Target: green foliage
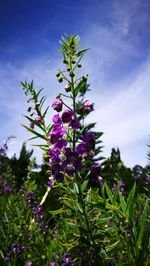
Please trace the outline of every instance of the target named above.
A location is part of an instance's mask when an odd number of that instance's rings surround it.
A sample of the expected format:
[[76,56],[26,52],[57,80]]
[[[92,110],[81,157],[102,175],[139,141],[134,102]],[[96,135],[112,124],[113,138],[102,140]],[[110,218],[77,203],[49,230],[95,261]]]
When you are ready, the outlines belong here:
[[[59,265],[95,266],[100,265],[105,266],[114,265],[118,266],[133,265],[147,266],[149,262],[149,209],[147,193],[147,187],[141,184],[149,174],[148,170],[136,165],[133,169],[125,167],[121,160],[120,151],[113,149],[110,157],[100,164],[102,148],[100,139],[103,133],[94,131],[95,123],[86,124],[85,119],[93,109],[93,104],[84,98],[89,87],[87,74],[80,77],[77,70],[82,67],[81,60],[88,49],[79,50],[79,36],[65,36],[61,40],[61,52],[63,56],[64,70],[59,70],[56,76],[60,83],[66,82],[65,89],[67,94],[59,93],[56,97],[54,110],[60,113],[63,105],[71,115],[70,122],[63,122],[62,114],[53,117],[53,122],[47,125],[45,121],[48,109],[43,106],[47,97],[41,96],[42,90],[36,91],[32,83],[23,82],[22,87],[28,97],[28,104],[33,105],[28,108],[29,115],[24,115],[30,124],[29,126],[23,125],[34,136],[30,139],[42,140],[42,143],[36,143],[44,152],[44,162],[40,171],[35,173],[33,169],[34,163],[31,159],[32,151],[28,152],[24,143],[18,160],[15,156],[11,159],[8,167],[2,169],[2,188],[0,199],[1,224],[0,229],[1,240],[0,261],[1,265],[26,265],[30,261],[35,265],[49,266],[52,261]],[[16,187],[13,176],[17,176],[17,180],[21,180]],[[64,147],[60,147],[60,140],[65,142]],[[70,105],[64,101],[64,97],[69,99]],[[9,160],[3,160],[7,165]],[[6,153],[2,158],[6,157]]]

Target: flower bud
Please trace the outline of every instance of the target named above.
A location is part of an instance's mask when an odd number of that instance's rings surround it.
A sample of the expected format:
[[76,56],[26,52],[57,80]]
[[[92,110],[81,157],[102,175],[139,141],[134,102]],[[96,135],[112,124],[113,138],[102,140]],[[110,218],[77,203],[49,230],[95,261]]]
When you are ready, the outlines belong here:
[[75,75],[72,71],[70,74],[70,77],[74,77]]
[[41,121],[41,118],[38,114],[35,118],[36,123],[37,122]]
[[87,81],[88,79],[88,75],[86,75],[82,77],[83,82],[84,81]]
[[62,108],[63,103],[61,99],[57,98],[55,99],[54,100],[52,106],[54,110],[57,110],[55,111],[59,112],[63,109]]
[[65,58],[63,61],[64,64],[68,64],[68,62]]
[[29,112],[31,111],[32,107],[30,107],[26,110]]
[[59,77],[60,76],[60,72],[59,71],[56,75],[56,77]]
[[62,76],[60,76],[57,78],[58,82],[61,82],[59,83],[63,82],[63,80]]
[[66,92],[70,92],[71,90],[71,86],[68,82],[65,86],[65,90]]
[[67,71],[70,72],[70,67],[67,67]]
[[83,105],[82,109],[86,112],[89,112],[93,110],[93,105],[91,101],[90,100],[86,100],[83,104]]

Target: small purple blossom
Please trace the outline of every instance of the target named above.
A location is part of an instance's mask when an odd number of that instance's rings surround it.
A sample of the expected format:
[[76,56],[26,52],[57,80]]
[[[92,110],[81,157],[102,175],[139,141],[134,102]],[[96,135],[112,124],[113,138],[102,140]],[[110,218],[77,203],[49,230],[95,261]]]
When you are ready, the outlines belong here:
[[101,164],[97,163],[97,164],[92,165],[90,171],[91,169],[91,177],[94,179],[96,179],[100,176]]
[[7,253],[4,259],[5,262],[9,262],[10,261],[12,256],[11,253]]
[[41,209],[42,209],[42,205],[36,205],[38,206],[34,208],[34,213],[36,214],[40,213]]
[[53,261],[48,265],[51,266],[56,266],[56,262],[53,262]]
[[147,178],[146,176],[145,181],[149,183],[150,181],[150,176],[148,177]]
[[81,126],[79,121],[76,119],[72,119],[70,123],[70,126],[73,128],[71,129],[77,130],[75,129],[80,129]]
[[68,146],[67,145],[67,141],[63,139],[60,139],[55,145],[55,149],[58,149],[60,151],[64,149],[64,147]]
[[55,111],[59,112],[63,109],[62,108],[63,103],[61,99],[57,98],[55,99],[54,100],[52,106],[54,110],[57,110]]
[[28,261],[30,262],[27,262],[27,266],[32,266],[33,265],[32,261]]
[[69,265],[69,264],[71,261],[71,257],[68,253],[64,253],[63,259],[62,260],[63,264],[61,265],[65,266]]
[[127,234],[129,237],[133,234],[132,233],[130,229],[127,229]]
[[83,140],[87,145],[88,152],[89,151],[96,149],[95,148],[95,137],[93,133],[92,132],[88,132],[83,136]]
[[41,121],[41,118],[38,114],[35,118],[36,123],[37,122]]
[[49,136],[51,143],[52,144],[56,144],[59,140],[61,138],[66,134],[67,130],[62,126],[58,124],[55,124],[54,128],[53,129],[49,135]]
[[53,187],[53,183],[51,179],[49,179],[48,184],[48,185],[51,189]]
[[59,114],[57,114],[53,116],[52,121],[55,123],[59,123],[60,125],[61,121],[61,118],[60,120]]
[[71,110],[67,109],[66,108],[62,114],[62,122],[65,123],[70,123],[71,122],[74,117],[75,119],[75,112]]
[[11,187],[9,182],[8,181],[4,181],[4,189],[6,192],[11,193],[12,191],[12,187]]
[[22,248],[19,244],[15,243],[13,243],[11,247],[12,252],[15,254],[20,254],[22,252]]
[[91,101],[90,100],[86,100],[83,104],[83,109],[85,112],[89,112],[93,110],[93,105]]
[[116,190],[117,185],[114,183],[113,184],[112,191],[115,192]]
[[5,153],[8,149],[8,146],[6,142],[3,146],[3,148],[5,151]]
[[120,183],[120,192],[123,193],[124,191],[124,182],[122,180]]
[[32,122],[30,122],[29,127],[32,129],[34,129],[34,123]]

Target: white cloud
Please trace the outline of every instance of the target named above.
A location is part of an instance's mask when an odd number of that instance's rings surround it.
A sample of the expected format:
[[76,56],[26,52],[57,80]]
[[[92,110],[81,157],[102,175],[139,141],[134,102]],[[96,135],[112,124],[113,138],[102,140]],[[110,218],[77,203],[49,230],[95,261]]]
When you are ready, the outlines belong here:
[[[83,63],[83,73],[89,73],[89,82],[92,90],[88,95],[95,103],[95,112],[90,116],[90,120],[97,121],[97,128],[104,133],[103,137],[104,151],[104,155],[109,156],[112,147],[120,147],[122,158],[127,165],[132,166],[136,163],[145,165],[147,148],[149,131],[150,131],[148,120],[150,116],[149,100],[150,96],[150,79],[149,75],[150,69],[150,57],[144,62],[140,62],[141,56],[133,40],[126,41],[122,35],[126,35],[131,31],[131,19],[134,7],[128,16],[127,8],[122,22],[120,22],[122,15],[117,13],[117,8],[113,12],[113,19],[116,13],[119,20],[113,22],[119,27],[119,23],[123,23],[122,34],[114,29],[110,28],[102,27],[96,24],[91,24],[91,28],[86,31],[82,39],[83,47],[90,47],[91,49],[87,55]],[[20,150],[22,142],[26,140],[29,136],[25,130],[19,125],[25,121],[21,114],[24,113],[27,107],[23,93],[19,87],[20,81],[28,80],[29,81],[33,79],[38,88],[45,87],[45,92],[48,96],[49,105],[61,87],[56,81],[55,75],[60,64],[55,60],[46,60],[42,58],[37,58],[26,62],[20,69],[11,64],[2,65],[0,72],[0,77],[2,89],[1,92],[1,105],[0,109],[1,113],[1,142],[6,137],[10,135],[15,135],[18,137],[10,145],[9,155],[16,153]],[[134,70],[130,71],[128,67],[133,59],[139,59],[139,63]],[[124,72],[124,78],[119,71],[120,66]],[[36,150],[36,155],[41,158],[40,153]]]
[[[138,71],[132,76],[132,80],[129,86],[129,79],[125,77],[124,81],[119,84],[112,84],[115,86],[115,90],[112,86],[112,93],[105,94],[105,89],[103,95],[93,95],[92,98],[95,103],[96,110],[92,118],[98,122],[97,127],[99,130],[104,131],[103,141],[105,146],[104,151],[107,156],[109,156],[112,147],[119,147],[121,151],[122,157],[126,164],[130,166],[137,164],[146,164],[147,145],[149,140],[148,137],[150,130],[149,124],[150,110],[149,106],[150,92],[149,88],[150,86],[150,79],[149,75],[150,69],[150,59],[148,59]],[[98,94],[98,90],[96,87],[95,90]]]

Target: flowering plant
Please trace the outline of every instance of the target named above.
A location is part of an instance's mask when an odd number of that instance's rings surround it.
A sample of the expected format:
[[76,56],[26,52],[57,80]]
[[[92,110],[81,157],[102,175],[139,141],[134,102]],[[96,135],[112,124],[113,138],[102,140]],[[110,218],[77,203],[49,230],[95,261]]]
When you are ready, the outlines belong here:
[[[38,261],[36,250],[34,255],[31,251],[31,254],[27,261],[25,256],[26,265],[63,265],[139,265],[148,265],[148,204],[148,200],[145,194],[136,195],[136,183],[126,197],[124,191],[124,184],[121,180],[110,189],[101,174],[103,169],[101,150],[101,140],[102,132],[96,132],[94,129],[95,123],[86,123],[86,117],[94,110],[94,106],[90,99],[86,99],[86,93],[89,89],[88,80],[88,75],[83,75],[79,76],[78,71],[82,66],[81,61],[88,49],[79,50],[79,36],[64,36],[61,41],[61,52],[63,56],[64,70],[59,70],[56,75],[58,82],[64,85],[64,92],[60,92],[53,101],[51,105],[55,113],[50,124],[46,124],[46,117],[48,114],[49,106],[44,109],[45,96],[41,96],[42,90],[36,91],[32,83],[22,82],[22,86],[25,93],[29,97],[28,102],[30,105],[28,109],[29,115],[25,115],[29,122],[29,125],[22,125],[34,135],[31,139],[39,139],[44,142],[41,144],[36,144],[44,151],[44,162],[47,168],[47,173],[49,177],[47,180],[45,195],[40,195],[39,203],[33,206],[34,196],[34,192],[30,189],[26,196],[28,203],[33,210],[34,214],[34,218],[27,222],[31,231],[36,235],[37,231],[35,224],[39,224],[41,228],[48,232],[44,238],[39,238],[42,243],[42,250],[43,254]],[[41,222],[43,218],[43,209],[46,209],[50,227],[42,227]],[[19,244],[15,242],[11,248],[11,253],[20,253],[20,248]],[[51,195],[58,195],[57,199],[51,197]],[[35,243],[40,243],[35,238]],[[40,262],[43,257],[43,264]],[[44,239],[46,244],[44,248]]]

